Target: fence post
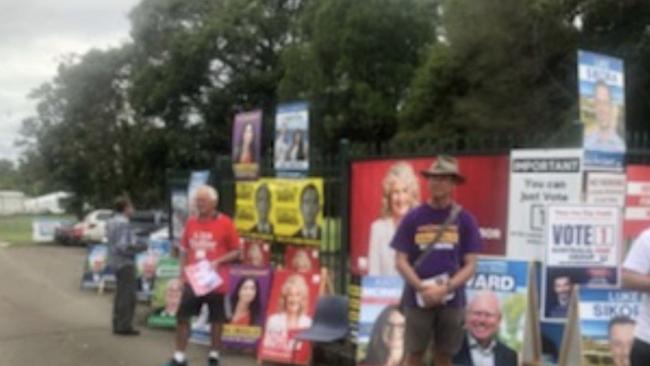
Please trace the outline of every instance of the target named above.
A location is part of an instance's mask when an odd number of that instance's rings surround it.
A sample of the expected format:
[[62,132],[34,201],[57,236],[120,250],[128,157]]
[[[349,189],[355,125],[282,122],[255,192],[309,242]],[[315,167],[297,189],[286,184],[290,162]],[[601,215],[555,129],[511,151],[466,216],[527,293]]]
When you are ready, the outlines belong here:
[[338,287],[343,294],[347,293],[348,274],[349,262],[348,264],[349,252],[349,180],[349,140],[345,139],[341,139],[339,143],[339,164],[341,184],[340,185],[341,189],[340,196],[341,201],[340,206],[340,235],[339,239],[341,244],[340,247],[341,252],[339,256],[339,270]]

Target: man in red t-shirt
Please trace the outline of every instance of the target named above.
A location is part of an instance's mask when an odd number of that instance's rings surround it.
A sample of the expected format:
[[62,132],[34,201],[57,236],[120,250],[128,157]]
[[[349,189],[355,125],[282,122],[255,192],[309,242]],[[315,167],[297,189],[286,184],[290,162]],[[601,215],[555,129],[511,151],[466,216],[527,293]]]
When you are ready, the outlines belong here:
[[[187,365],[185,353],[190,333],[190,317],[198,315],[201,307],[205,302],[209,309],[209,320],[211,324],[212,346],[208,358],[208,366],[219,366],[219,352],[221,345],[222,324],[227,321],[224,309],[224,295],[227,289],[227,263],[239,259],[239,238],[232,221],[228,216],[216,210],[218,195],[214,188],[204,185],[197,189],[195,195],[195,201],[199,217],[189,217],[181,241],[180,266],[184,284],[183,293],[180,306],[176,315],[177,320],[176,337],[176,350],[168,365],[172,366]],[[202,296],[197,296],[185,275],[186,266],[194,264],[206,260],[212,265],[224,282],[212,292]]]

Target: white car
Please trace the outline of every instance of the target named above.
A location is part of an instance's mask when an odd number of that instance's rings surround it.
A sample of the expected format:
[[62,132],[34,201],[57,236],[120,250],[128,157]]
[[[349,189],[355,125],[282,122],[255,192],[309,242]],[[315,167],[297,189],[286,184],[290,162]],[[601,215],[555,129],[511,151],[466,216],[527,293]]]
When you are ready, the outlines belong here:
[[86,243],[100,243],[106,241],[106,221],[112,216],[113,212],[112,210],[104,209],[100,209],[89,212],[81,223],[82,233],[82,241]]

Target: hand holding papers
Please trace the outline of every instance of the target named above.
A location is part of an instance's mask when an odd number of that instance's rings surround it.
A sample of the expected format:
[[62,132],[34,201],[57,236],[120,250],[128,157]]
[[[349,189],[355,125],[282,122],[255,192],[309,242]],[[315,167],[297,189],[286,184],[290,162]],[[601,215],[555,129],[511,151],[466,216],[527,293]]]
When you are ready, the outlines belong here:
[[198,296],[203,296],[216,289],[223,281],[209,261],[205,260],[200,260],[199,262],[185,267],[185,274],[194,292]]

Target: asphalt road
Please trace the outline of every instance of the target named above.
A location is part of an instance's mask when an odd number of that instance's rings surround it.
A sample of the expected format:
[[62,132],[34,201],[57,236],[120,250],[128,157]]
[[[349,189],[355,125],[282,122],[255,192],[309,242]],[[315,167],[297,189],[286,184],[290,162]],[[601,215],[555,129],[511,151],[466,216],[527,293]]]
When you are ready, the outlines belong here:
[[[173,349],[173,332],[146,328],[144,322],[148,309],[143,305],[138,306],[136,325],[143,333],[137,337],[118,337],[111,333],[110,323],[112,300],[112,293],[83,292],[79,289],[85,250],[79,247],[37,246],[7,247],[0,246],[0,365],[5,366],[45,365],[50,366],[71,366],[82,365],[105,366],[124,365],[131,366],[163,365],[170,356]],[[229,352],[222,356],[224,364],[230,366],[248,366],[257,364],[252,355],[244,355]],[[207,350],[206,346],[190,345],[188,352],[190,365],[206,365]]]

